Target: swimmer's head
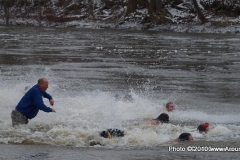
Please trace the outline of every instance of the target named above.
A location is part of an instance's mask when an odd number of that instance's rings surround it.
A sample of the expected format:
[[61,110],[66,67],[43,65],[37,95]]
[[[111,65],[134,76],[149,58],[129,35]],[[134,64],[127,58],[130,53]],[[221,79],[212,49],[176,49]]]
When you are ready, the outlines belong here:
[[108,138],[109,136],[109,132],[107,131],[102,131],[100,134],[101,137]]
[[191,134],[189,133],[183,133],[179,135],[178,140],[182,141],[186,141],[193,140],[193,138]]
[[166,105],[166,109],[169,113],[170,112],[175,110],[175,104],[172,102],[168,102]]
[[209,123],[205,123],[200,125],[199,125],[197,129],[198,130],[200,131],[198,132],[207,132],[209,129]]
[[162,123],[169,123],[169,118],[168,114],[164,113],[163,113],[159,115],[157,119],[158,120]]

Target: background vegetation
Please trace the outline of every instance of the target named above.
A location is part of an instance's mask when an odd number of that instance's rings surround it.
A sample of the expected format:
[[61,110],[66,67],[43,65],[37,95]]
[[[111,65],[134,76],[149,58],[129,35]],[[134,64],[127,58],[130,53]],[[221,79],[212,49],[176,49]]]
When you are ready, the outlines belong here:
[[[12,19],[32,19],[37,20],[40,25],[42,21],[48,22],[48,24],[53,24],[82,20],[109,22],[119,23],[120,24],[128,21],[140,23],[146,23],[152,25],[156,25],[170,23],[188,23],[197,22],[202,24],[212,20],[208,17],[221,17],[226,19],[226,17],[239,17],[240,13],[240,0],[0,0],[0,15],[2,19],[4,19],[6,25],[9,25]],[[169,10],[174,10],[186,16],[174,15]]]

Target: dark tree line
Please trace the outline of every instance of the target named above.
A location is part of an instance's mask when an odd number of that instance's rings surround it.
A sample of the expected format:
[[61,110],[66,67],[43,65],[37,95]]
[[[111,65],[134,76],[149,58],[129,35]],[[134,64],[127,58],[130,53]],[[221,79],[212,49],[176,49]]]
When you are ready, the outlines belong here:
[[9,24],[10,12],[10,8],[14,5],[15,1],[16,0],[1,0],[0,3],[0,4],[3,8],[5,16],[6,24],[7,26]]
[[[127,3],[127,14],[131,13],[136,12],[137,6],[141,6],[144,4],[146,9],[147,7],[148,9],[148,13],[152,15],[162,14],[166,14],[164,6],[167,6],[165,5],[169,4],[172,6],[176,6],[179,4],[183,3],[183,0],[128,0]],[[202,5],[207,9],[205,10],[209,9],[212,10],[212,9],[217,11],[221,10],[221,11],[229,14],[230,13],[235,16],[240,15],[240,1],[238,0],[207,0],[209,1],[205,1],[201,2],[201,6]],[[197,0],[191,0],[190,2],[192,3],[194,11],[196,12],[198,16],[202,23],[206,23],[207,21],[206,17],[204,16],[203,11],[199,6],[199,5],[197,2]]]
[[35,18],[39,21],[43,20],[43,15],[44,11],[53,14],[50,16],[52,20],[58,21],[62,20],[56,14],[55,8],[65,8],[64,14],[74,14],[75,12],[79,13],[86,12],[94,18],[94,13],[99,12],[107,8],[117,8],[117,6],[122,7],[126,6],[125,16],[131,15],[131,14],[136,12],[139,9],[147,9],[149,15],[153,18],[164,19],[168,14],[167,7],[172,6],[170,7],[181,9],[183,9],[178,6],[181,4],[187,3],[190,9],[186,12],[192,12],[196,14],[203,24],[208,21],[204,15],[204,11],[215,11],[216,14],[225,14],[231,16],[240,16],[240,4],[239,0],[208,0],[200,1],[201,5],[204,9],[200,8],[200,7],[196,0],[191,0],[187,1],[181,0],[98,0],[101,5],[100,7],[93,3],[97,1],[89,0],[0,0],[0,7],[2,16],[5,20],[7,26],[9,23],[9,18],[14,17],[16,13],[11,13],[11,9],[20,10],[18,13],[22,17],[27,18],[30,14],[28,13],[33,13],[37,16]]
[[148,12],[151,14],[154,14],[162,11],[163,7],[163,5],[161,4],[163,4],[162,0],[128,0],[127,3],[127,14],[129,14],[135,12],[139,5],[139,7],[141,7],[148,8]]

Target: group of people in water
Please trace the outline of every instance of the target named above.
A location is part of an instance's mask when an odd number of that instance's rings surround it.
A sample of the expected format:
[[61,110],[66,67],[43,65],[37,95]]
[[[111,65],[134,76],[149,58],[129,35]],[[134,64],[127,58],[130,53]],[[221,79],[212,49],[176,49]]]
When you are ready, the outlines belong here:
[[[100,132],[100,136],[106,138],[119,137],[123,137],[125,135],[124,131],[117,129],[107,129],[107,130]],[[169,123],[169,115],[166,113],[161,113],[158,117],[147,122],[147,124],[154,125],[159,125],[165,123]],[[193,138],[191,134],[189,133],[181,133],[178,138],[178,140],[182,141],[186,141],[193,140]],[[168,102],[166,105],[166,111],[169,112],[174,111],[175,109],[175,104],[172,102]]]
[[[54,101],[51,95],[46,92],[46,91],[48,87],[48,81],[47,79],[43,77],[38,80],[37,84],[28,90],[19,102],[11,114],[12,121],[12,125],[15,126],[21,124],[28,124],[29,120],[33,118],[38,114],[39,110],[41,110],[45,112],[57,112],[53,108],[46,106],[43,102],[43,98],[47,98],[48,99],[51,106],[55,105],[54,104]],[[123,137],[125,134],[125,132],[121,130],[117,129],[108,129],[100,132],[100,136],[106,138],[119,137]],[[169,123],[169,115],[165,113],[161,113],[156,119],[153,119],[146,123],[152,125],[157,125],[165,123]],[[181,133],[178,138],[178,140],[182,141],[186,141],[193,140],[192,134],[188,133]],[[209,126],[208,122],[203,124],[199,125],[197,129],[198,129],[200,133],[209,131],[208,130]],[[166,104],[166,112],[170,112],[175,110],[175,104],[172,102],[170,102]]]
[[[124,131],[117,129],[107,129],[107,130],[100,132],[100,136],[106,138],[119,137],[123,137],[125,135]],[[158,117],[147,122],[147,124],[154,125],[159,125],[165,123],[169,123],[169,115],[166,113],[161,113]],[[193,136],[189,133],[187,132],[183,132],[185,133],[181,133],[177,139],[177,140],[182,141],[188,141],[193,140]],[[205,122],[207,123],[202,124],[197,127],[197,130],[201,133],[205,132],[206,133],[209,129],[209,123]],[[166,111],[169,112],[174,111],[175,109],[175,104],[172,102],[168,102],[166,105]]]

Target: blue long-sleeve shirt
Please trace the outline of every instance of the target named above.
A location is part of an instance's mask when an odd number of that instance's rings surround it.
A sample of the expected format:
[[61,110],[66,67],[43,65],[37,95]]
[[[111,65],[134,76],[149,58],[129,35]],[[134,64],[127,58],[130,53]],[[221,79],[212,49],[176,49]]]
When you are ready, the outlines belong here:
[[34,85],[22,98],[16,107],[16,111],[17,110],[27,117],[28,119],[32,119],[33,118],[38,114],[39,110],[41,110],[45,112],[52,112],[52,110],[51,108],[46,106],[43,102],[43,98],[42,97],[46,98],[50,100],[52,99],[51,94],[50,96],[47,92],[43,92],[39,89],[38,85]]

